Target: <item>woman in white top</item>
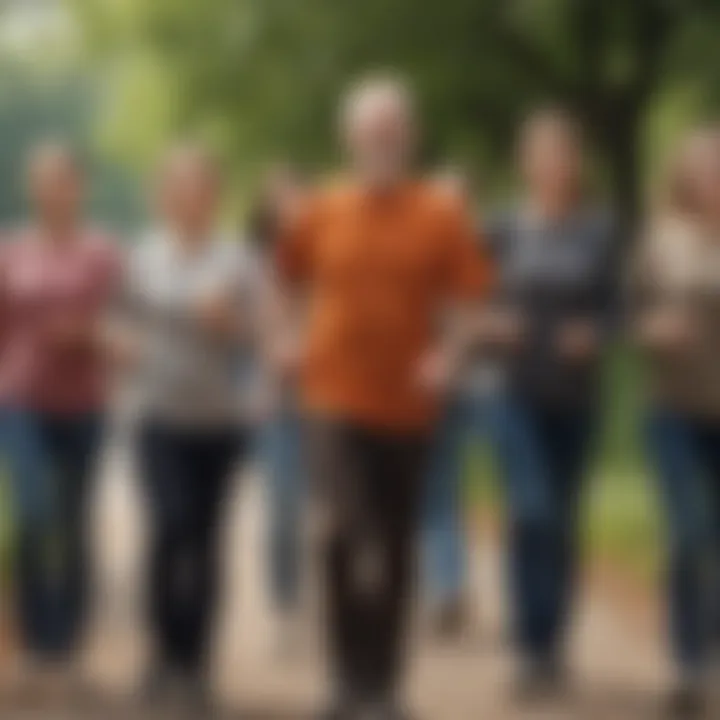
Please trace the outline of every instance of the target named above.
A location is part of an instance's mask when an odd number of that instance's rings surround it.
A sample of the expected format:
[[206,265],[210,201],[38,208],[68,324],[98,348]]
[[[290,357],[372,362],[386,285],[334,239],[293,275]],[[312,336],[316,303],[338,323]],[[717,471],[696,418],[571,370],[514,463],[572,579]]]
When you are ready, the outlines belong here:
[[134,366],[139,383],[140,419],[137,441],[138,468],[147,494],[151,529],[149,573],[149,618],[155,641],[155,661],[146,689],[147,701],[179,700],[186,708],[196,702],[200,713],[208,700],[206,681],[210,639],[218,584],[219,528],[233,470],[248,446],[251,387],[239,387],[237,375],[238,353],[252,351],[257,307],[254,286],[258,272],[246,247],[218,233],[217,222],[222,190],[221,173],[207,153],[195,146],[172,150],[161,167],[157,189],[157,226],[141,239],[130,260],[123,303],[132,342]]

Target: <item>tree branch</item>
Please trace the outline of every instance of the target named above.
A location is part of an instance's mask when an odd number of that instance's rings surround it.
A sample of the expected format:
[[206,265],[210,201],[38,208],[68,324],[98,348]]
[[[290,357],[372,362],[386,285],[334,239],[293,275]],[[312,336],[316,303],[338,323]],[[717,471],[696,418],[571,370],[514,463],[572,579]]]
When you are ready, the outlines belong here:
[[572,83],[559,67],[553,63],[547,53],[527,36],[511,24],[505,13],[507,5],[504,1],[491,4],[478,20],[478,24],[482,24],[481,32],[497,46],[500,56],[512,64],[514,71],[541,87],[546,92],[566,98],[573,92]]

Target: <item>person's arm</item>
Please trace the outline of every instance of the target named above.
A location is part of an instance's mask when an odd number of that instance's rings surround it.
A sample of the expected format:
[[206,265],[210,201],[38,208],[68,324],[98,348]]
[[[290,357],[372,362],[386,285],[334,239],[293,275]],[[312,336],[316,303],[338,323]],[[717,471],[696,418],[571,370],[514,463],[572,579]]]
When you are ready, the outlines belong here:
[[3,238],[0,241],[0,355],[4,352],[7,340],[7,332],[9,316],[7,304],[7,269],[8,241]]
[[500,277],[503,259],[510,251],[516,223],[516,210],[506,210],[491,217],[483,226],[483,236],[486,240],[487,251],[495,270],[495,280],[489,293],[478,306],[474,316],[474,331],[477,343],[496,355],[502,356],[515,350],[521,346],[528,329],[526,321],[516,304],[512,302]]
[[109,364],[114,370],[121,371],[133,368],[141,355],[141,332],[139,326],[142,313],[136,287],[138,267],[143,264],[143,247],[137,246],[130,252],[118,254],[118,258],[115,281],[99,326],[99,337],[101,346]]
[[453,320],[421,358],[417,370],[418,382],[425,388],[434,392],[443,391],[447,387],[460,365],[468,349],[476,343],[476,317],[479,303],[488,295],[494,276],[490,259],[483,243],[478,241],[477,233],[469,213],[461,206],[454,206],[443,219],[442,238],[442,256],[438,265],[440,284],[440,296],[447,305],[445,309]]
[[73,308],[62,314],[53,314],[44,328],[45,342],[49,345],[70,351],[93,352],[103,349],[103,328],[108,309],[116,294],[122,273],[121,257],[114,239],[108,238],[97,239],[87,271],[89,275],[86,279],[88,293],[81,307]]
[[194,318],[209,338],[221,343],[234,344],[244,341],[252,342],[256,327],[256,316],[259,312],[258,304],[261,296],[262,268],[254,253],[242,242],[228,241],[226,264],[226,279],[218,282],[216,288],[199,299],[193,308]]
[[277,242],[268,295],[268,337],[267,348],[270,365],[280,378],[287,378],[297,371],[303,353],[302,340],[299,327],[302,323],[303,308],[306,303],[307,289],[312,277],[314,262],[314,250],[318,235],[322,211],[320,198],[314,198],[294,216],[286,220]]
[[[692,313],[688,312],[683,298],[680,293],[671,291],[663,279],[663,274],[660,268],[662,262],[658,255],[662,253],[667,236],[673,229],[659,226],[650,228],[639,241],[639,247],[631,264],[631,269],[627,282],[627,292],[631,334],[643,349],[654,354],[673,353],[691,343],[696,331],[692,319]],[[680,243],[687,241],[682,236],[669,238],[667,242]]]
[[588,229],[593,233],[587,240],[587,251],[591,253],[596,260],[592,279],[585,291],[585,298],[575,317],[570,318],[561,324],[557,331],[556,344],[559,355],[567,360],[581,362],[590,360],[598,356],[610,340],[615,337],[621,325],[624,312],[622,301],[620,263],[621,251],[616,224],[607,212],[598,215],[595,221],[597,225]]

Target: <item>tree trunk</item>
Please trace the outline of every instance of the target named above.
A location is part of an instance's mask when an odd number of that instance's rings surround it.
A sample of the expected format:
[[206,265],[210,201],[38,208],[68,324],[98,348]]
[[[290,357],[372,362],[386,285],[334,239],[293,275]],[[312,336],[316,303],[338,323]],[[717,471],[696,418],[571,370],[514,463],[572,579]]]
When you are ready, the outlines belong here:
[[641,128],[642,112],[637,110],[626,112],[612,112],[612,121],[605,123],[601,131],[599,146],[604,154],[609,173],[611,201],[619,223],[620,240],[624,246],[632,243],[637,234],[642,218],[643,193],[642,186],[642,145]]

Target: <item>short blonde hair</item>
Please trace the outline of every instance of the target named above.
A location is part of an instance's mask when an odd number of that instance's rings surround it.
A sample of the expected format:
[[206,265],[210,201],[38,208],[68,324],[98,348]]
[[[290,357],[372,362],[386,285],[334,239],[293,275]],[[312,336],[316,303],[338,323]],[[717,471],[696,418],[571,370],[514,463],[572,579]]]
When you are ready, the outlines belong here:
[[708,154],[713,154],[720,162],[720,127],[710,125],[696,128],[685,136],[672,156],[666,170],[664,183],[661,190],[660,203],[663,211],[685,215],[691,215],[696,213],[699,209],[693,186],[693,178],[699,158],[706,158]]

